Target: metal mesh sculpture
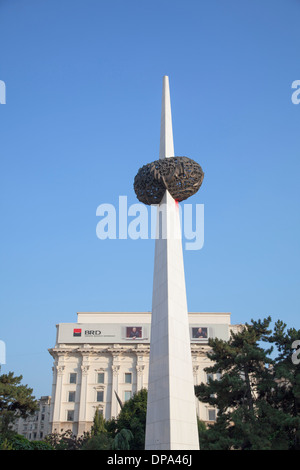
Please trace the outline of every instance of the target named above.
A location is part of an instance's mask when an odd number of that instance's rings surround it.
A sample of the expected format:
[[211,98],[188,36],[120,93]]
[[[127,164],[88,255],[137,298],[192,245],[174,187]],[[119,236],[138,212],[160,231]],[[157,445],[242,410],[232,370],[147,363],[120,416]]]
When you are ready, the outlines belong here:
[[193,160],[187,157],[170,157],[157,160],[140,168],[134,180],[134,190],[139,201],[148,205],[160,203],[167,189],[172,197],[179,202],[184,200],[196,193],[199,189],[202,183],[204,177],[204,173],[200,165]]

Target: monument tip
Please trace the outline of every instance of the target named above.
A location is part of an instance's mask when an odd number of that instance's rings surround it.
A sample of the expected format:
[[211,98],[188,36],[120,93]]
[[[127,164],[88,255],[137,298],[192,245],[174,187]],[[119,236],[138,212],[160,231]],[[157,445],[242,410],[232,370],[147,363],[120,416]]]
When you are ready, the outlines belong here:
[[173,133],[172,126],[171,103],[170,96],[169,77],[166,75],[164,75],[163,80],[162,100],[161,119],[160,147],[159,154],[159,158],[165,158],[169,157],[174,156],[174,150]]

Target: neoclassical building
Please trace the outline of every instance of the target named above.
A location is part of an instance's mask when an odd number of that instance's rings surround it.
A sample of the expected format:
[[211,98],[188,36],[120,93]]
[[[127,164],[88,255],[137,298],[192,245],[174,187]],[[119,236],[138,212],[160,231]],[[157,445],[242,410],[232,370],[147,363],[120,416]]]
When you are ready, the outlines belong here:
[[[60,432],[70,429],[74,434],[79,436],[90,430],[97,407],[101,410],[105,419],[109,419],[118,415],[122,404],[138,391],[148,386],[148,371],[150,343],[151,312],[79,312],[76,323],[62,323],[57,325],[56,345],[49,350],[54,360],[50,416],[50,432]],[[210,363],[207,354],[209,349],[208,338],[214,336],[228,341],[231,330],[235,331],[239,326],[230,324],[230,313],[189,313],[189,326],[194,378],[195,385],[208,380],[204,370]],[[195,404],[199,418],[205,422],[214,421],[216,416],[216,410],[201,403],[195,397]]]

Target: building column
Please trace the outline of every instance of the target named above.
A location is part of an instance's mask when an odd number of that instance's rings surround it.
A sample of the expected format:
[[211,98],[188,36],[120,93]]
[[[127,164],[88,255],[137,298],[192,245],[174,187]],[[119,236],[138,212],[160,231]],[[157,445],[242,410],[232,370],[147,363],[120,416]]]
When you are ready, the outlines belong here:
[[194,381],[194,385],[198,385],[198,381],[197,377],[199,368],[199,365],[193,365],[193,373]]
[[78,426],[78,435],[82,435],[87,430],[87,399],[88,377],[89,367],[88,362],[88,358],[84,358],[81,367],[81,378],[80,401],[79,407]]
[[117,397],[116,398],[116,393],[119,394],[118,386],[118,382],[120,366],[121,365],[113,363],[112,366],[112,384],[111,405],[111,418],[115,417],[119,414],[120,408]]
[[143,388],[143,378],[145,366],[144,364],[139,364],[139,362],[136,366],[137,376],[137,392]]
[[62,396],[63,378],[65,369],[65,365],[58,364],[56,367],[56,381],[55,396],[55,400],[53,409],[52,426],[52,432],[60,432],[61,421],[61,410]]

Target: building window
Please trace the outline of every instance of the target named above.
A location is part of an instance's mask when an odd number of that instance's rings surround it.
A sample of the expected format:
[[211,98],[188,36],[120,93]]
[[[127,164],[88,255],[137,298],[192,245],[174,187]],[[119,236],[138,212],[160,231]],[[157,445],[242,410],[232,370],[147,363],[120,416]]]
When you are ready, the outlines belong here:
[[216,410],[214,409],[209,409],[208,412],[208,420],[211,421],[216,421]]
[[70,391],[69,394],[68,401],[71,402],[75,402],[75,391]]
[[130,391],[125,391],[124,394],[124,398],[125,402],[129,400],[131,398],[132,394],[132,392]]
[[77,374],[75,373],[70,373],[70,384],[76,384],[77,380]]
[[132,374],[130,373],[125,373],[125,383],[127,384],[131,384],[132,382]]
[[74,410],[68,410],[67,413],[67,421],[74,421]]
[[104,384],[104,372],[100,372],[102,373],[98,373],[97,376],[97,383],[100,384]]
[[102,391],[97,391],[97,402],[103,402],[104,398],[104,392]]

